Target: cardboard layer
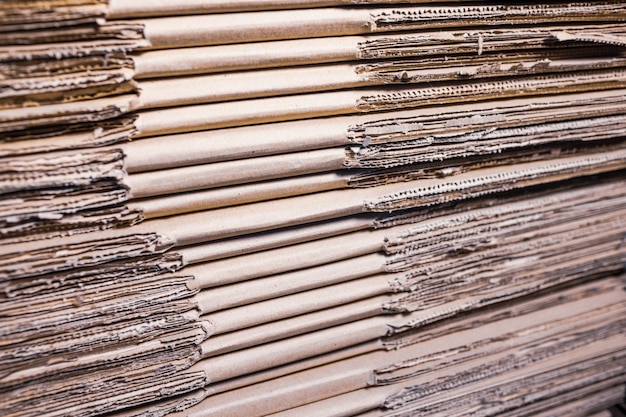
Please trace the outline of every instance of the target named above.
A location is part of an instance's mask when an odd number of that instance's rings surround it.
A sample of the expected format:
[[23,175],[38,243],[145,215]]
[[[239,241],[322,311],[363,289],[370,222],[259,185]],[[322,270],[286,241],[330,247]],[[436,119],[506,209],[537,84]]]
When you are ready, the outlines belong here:
[[[0,96],[0,109],[6,109],[55,103],[69,102],[111,96],[135,91],[135,85],[131,80],[133,71],[129,68],[115,68],[115,65],[110,68],[84,70],[83,68],[92,66],[89,59],[85,58],[75,62],[67,63],[67,67],[72,68],[77,65],[83,72],[77,71],[70,75],[66,69],[50,69],[49,73],[38,77],[32,74],[27,78],[4,80],[2,84],[3,90]],[[115,57],[110,60],[115,64]]]
[[239,160],[173,169],[169,169],[131,175],[125,178],[124,183],[129,189],[131,198],[141,198],[210,188],[214,188],[279,178],[304,175],[314,173],[335,171],[344,167],[345,155],[344,149],[330,148],[321,150]]
[[[117,253],[118,243],[129,239],[141,245],[133,249],[153,253],[152,242],[158,247],[166,247],[174,242],[179,247],[236,236],[368,212],[380,212],[401,210],[463,200],[553,182],[624,169],[624,151],[612,151],[607,153],[588,154],[544,161],[472,171],[449,178],[420,180],[411,182],[390,184],[372,188],[340,190],[209,211],[147,221],[135,226],[130,234],[125,230],[113,231],[104,231],[97,236],[100,240],[112,242],[110,247],[100,245],[96,256],[82,256],[78,260],[73,249],[51,260],[49,253],[58,253],[57,246],[68,244],[82,251],[96,244],[92,236],[72,236],[51,242],[39,241],[20,243],[11,246],[10,250],[2,259],[2,276],[41,273],[35,271],[53,269],[68,269],[78,265],[84,266],[121,256]],[[163,246],[155,242],[169,242]],[[141,242],[147,237],[146,246]]]
[[[478,169],[552,159],[557,155],[565,157],[592,151],[618,151],[624,146],[618,143],[592,148],[582,148],[593,144],[592,140],[613,138],[626,132],[623,117],[616,117],[597,120],[582,120],[577,122],[535,126],[527,129],[503,129],[494,134],[464,138],[463,145],[473,145],[468,152],[465,147],[450,147],[451,159],[446,159],[448,146],[428,146],[429,139],[381,146],[373,145],[357,150],[332,149],[228,162],[130,175],[123,182],[130,190],[130,197],[143,199],[128,203],[129,208],[142,212],[144,218],[155,218],[300,195],[347,188],[374,187],[399,182],[452,176]],[[368,170],[340,170],[346,165],[374,169]],[[302,172],[322,172],[316,175],[290,177]],[[273,181],[253,182],[267,176],[281,178]],[[536,147],[527,150],[521,146],[530,144]],[[508,141],[507,134],[520,135]],[[564,147],[556,147],[549,142],[559,142]],[[444,142],[456,145],[453,137]],[[433,153],[425,152],[424,148],[434,148]],[[505,136],[489,142],[490,137]],[[486,143],[475,144],[474,138]],[[550,146],[539,147],[547,142]],[[251,167],[245,171],[240,167]],[[248,175],[237,175],[247,171]]]
[[[626,59],[616,56],[592,58],[588,52],[581,58],[584,52],[575,49],[558,53],[542,51],[527,54],[517,53],[459,59],[450,58],[432,63],[426,62],[422,59],[385,62],[357,65],[353,64],[333,65],[242,72],[141,81],[137,84],[140,94],[136,105],[138,109],[146,109],[265,97],[390,84],[416,84],[447,81],[464,81],[524,75],[625,67]],[[258,84],[259,79],[268,80]]]
[[549,48],[586,47],[584,51],[603,50],[603,45],[624,45],[626,39],[621,25],[599,23],[592,26],[584,23],[577,25],[573,24],[561,26],[502,27],[497,30],[464,28],[454,31],[444,31],[380,35],[331,37],[248,43],[138,52],[132,54],[136,79],[266,68],[374,59],[395,59],[418,57],[427,64],[430,59],[440,63],[442,56],[452,58],[457,55],[477,58],[476,54],[520,51]]
[[122,143],[130,140],[134,133],[132,122],[134,118],[130,116],[122,116],[122,117],[105,121],[100,121],[96,125],[88,123],[84,124],[79,123],[71,125],[65,125],[55,126],[56,129],[45,128],[39,131],[33,129],[26,131],[12,132],[3,136],[0,151],[0,156],[4,157],[56,151],[98,147]]
[[[583,188],[501,205],[495,209],[481,208],[422,221],[412,226],[401,225],[389,229],[355,233],[222,260],[185,268],[185,272],[196,277],[192,285],[201,287],[256,279],[248,282],[214,289],[198,294],[198,304],[204,313],[263,300],[382,272],[407,272],[388,278],[391,291],[412,291],[420,288],[421,293],[417,297],[424,307],[429,296],[425,287],[442,283],[451,284],[456,275],[446,271],[458,262],[467,268],[470,261],[488,264],[490,257],[505,256],[518,250],[529,258],[520,258],[518,267],[524,267],[526,259],[539,260],[541,255],[533,245],[524,243],[526,239],[544,239],[545,257],[552,256],[549,246],[565,244],[564,239],[574,242],[577,233],[565,234],[558,238],[549,234],[566,232],[575,222],[582,230],[586,221],[597,221],[598,239],[602,230],[610,231],[612,222],[621,218],[620,207],[623,202],[622,192],[609,190],[618,185],[614,183],[594,190]],[[304,255],[281,261],[290,249]],[[432,292],[435,299],[444,300],[444,290]],[[492,230],[492,239],[485,241],[483,234],[487,230]],[[335,254],[326,248],[342,247],[342,254]],[[398,309],[411,308],[399,298]],[[467,280],[471,274],[468,270],[458,276]],[[317,252],[317,256],[312,262],[307,255]],[[558,232],[558,224],[566,224],[565,229]],[[257,265],[253,272],[246,265]],[[564,264],[571,256],[562,256]],[[602,221],[607,222],[604,229],[599,225]],[[265,275],[266,281],[257,279]],[[181,256],[187,257],[184,248]],[[387,256],[380,254],[383,248]],[[495,270],[496,263],[490,266]]]
[[[233,415],[242,414],[259,415],[287,408],[302,400],[305,394],[307,403],[314,398],[322,398],[353,390],[360,378],[361,388],[370,381],[367,370],[373,368],[378,360],[389,363],[391,356],[406,358],[411,356],[401,349],[367,355],[361,358],[348,359],[344,364],[340,362],[306,371],[300,375],[296,374],[255,386],[210,397],[200,406],[186,412],[189,415],[199,416],[214,415]],[[559,309],[555,302],[549,302],[539,309],[519,309],[537,318],[542,317],[538,323],[535,319],[512,316],[506,319],[512,323],[517,323],[513,326],[502,323],[498,328],[511,333],[516,327],[533,326],[544,320],[549,320],[553,323],[543,330],[549,333],[556,334],[555,322],[560,318],[571,317],[562,322],[563,329],[576,324],[571,319],[575,314],[575,308]],[[430,345],[443,351],[454,351],[453,346],[459,344],[479,347],[470,341],[490,334],[493,338],[493,325],[488,321],[481,326],[476,323],[465,331],[457,331],[442,337],[440,341],[433,339],[411,348],[425,358],[429,357],[428,353]],[[588,300],[577,300],[578,305],[592,308]],[[246,408],[246,403],[263,409],[254,411]],[[546,306],[552,306],[553,314],[541,310]],[[602,306],[606,306],[604,297],[597,297]],[[468,365],[461,363],[456,368],[469,369]],[[425,377],[432,381],[434,374],[428,373]],[[539,303],[546,302],[540,298],[530,302]],[[448,362],[445,354],[440,360],[444,363]],[[393,392],[398,390],[392,386],[386,392]],[[497,309],[491,313],[494,317],[498,317]],[[578,322],[579,330],[584,327],[583,322]],[[384,401],[385,389],[381,387]],[[531,333],[533,338],[542,336]],[[487,332],[479,330],[487,328],[491,329]],[[481,363],[484,359],[480,358],[476,363]],[[330,408],[323,408],[327,413]],[[624,297],[618,293],[616,297]],[[566,298],[562,298],[560,302],[564,302]],[[510,306],[501,306],[505,309]]]
[[222,188],[168,195],[159,197],[129,202],[127,207],[132,210],[137,210],[146,219],[156,218],[221,208],[225,207],[259,202],[301,195],[346,188],[353,175],[343,172],[331,172],[319,174],[239,185],[234,185]]
[[407,89],[367,90],[341,91],[247,100],[173,108],[140,112],[136,121],[139,137],[144,137],[175,133],[298,119],[406,109],[436,104],[447,104],[509,98],[595,90],[606,90],[619,87],[626,83],[626,72],[620,69],[530,76],[504,80],[491,80],[479,83],[466,83]]
[[152,48],[158,49],[200,45],[251,42],[269,40],[363,34],[367,33],[482,25],[535,24],[582,20],[587,21],[619,21],[625,17],[625,10],[620,2],[606,2],[539,5],[480,5],[469,8],[458,6],[419,6],[389,9],[385,8],[358,8],[346,9],[336,8],[244,13],[228,15],[207,15],[137,20],[137,24],[143,25],[145,36]]
[[605,91],[503,100],[497,102],[431,106],[390,113],[295,121],[154,137],[120,145],[125,155],[125,167],[130,173],[248,158],[252,155],[261,156],[354,144],[361,145],[376,145],[389,142],[401,142],[415,139],[433,137],[437,140],[450,137],[458,139],[486,134],[492,129],[499,129],[599,116],[620,114],[625,100],[625,90],[609,90]]
[[91,100],[57,104],[52,104],[36,107],[25,107],[14,109],[2,110],[2,119],[0,123],[0,131],[5,132],[25,130],[57,124],[63,124],[97,122],[125,115],[131,111],[131,102],[136,98],[132,94]]
[[[381,212],[455,201],[538,184],[620,169],[622,163],[623,151],[616,151],[603,154],[570,157],[549,161],[521,164],[514,167],[507,166],[474,171],[443,179],[428,179],[412,182],[392,184],[371,188],[332,191],[311,195],[259,203],[253,206],[240,206],[178,216],[175,224],[167,219],[157,219],[142,223],[136,230],[159,230],[177,240],[180,246],[242,234],[244,230],[248,232],[267,230],[281,225],[282,227],[350,215],[368,211]],[[221,218],[219,225],[206,223],[207,216]],[[275,213],[284,213],[279,218]]]
[[[621,381],[621,378],[617,377],[602,381],[583,388],[577,389],[570,392],[560,394],[534,404],[525,405],[525,410],[520,412],[513,410],[503,414],[507,417],[527,414],[532,412],[539,417],[543,417],[565,415],[571,415],[578,413],[595,417],[608,417],[613,416],[607,409],[623,400],[624,385]],[[604,411],[596,412],[603,409]]]
[[189,0],[180,1],[173,4],[165,2],[157,2],[146,0],[135,0],[132,4],[119,0],[108,0],[107,16],[111,18],[123,18],[143,16],[156,16],[190,14],[219,13],[258,10],[271,10],[321,7],[347,5],[376,4],[403,3],[429,3],[433,0],[405,0],[401,1],[385,0],[272,0],[249,0],[223,1]]
[[[53,28],[65,26],[78,25],[88,23],[93,23],[104,16],[107,6],[106,2],[98,0],[72,1],[64,1],[60,2],[52,0],[47,0],[35,2],[25,2],[9,0],[2,4],[0,9],[1,25],[3,31],[26,30],[44,28]],[[58,20],[57,22],[50,22],[50,15],[54,15]]]

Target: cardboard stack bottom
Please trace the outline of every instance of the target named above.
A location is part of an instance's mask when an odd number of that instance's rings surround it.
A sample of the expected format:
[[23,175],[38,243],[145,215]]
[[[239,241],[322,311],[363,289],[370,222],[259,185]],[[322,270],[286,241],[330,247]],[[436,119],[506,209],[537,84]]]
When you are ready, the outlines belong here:
[[282,416],[406,417],[411,416],[604,416],[624,398],[626,379],[625,291],[626,239],[626,4],[619,1],[497,3],[370,0],[261,0],[156,2],[144,0],[5,1],[0,6],[0,194],[0,409],[5,416]]

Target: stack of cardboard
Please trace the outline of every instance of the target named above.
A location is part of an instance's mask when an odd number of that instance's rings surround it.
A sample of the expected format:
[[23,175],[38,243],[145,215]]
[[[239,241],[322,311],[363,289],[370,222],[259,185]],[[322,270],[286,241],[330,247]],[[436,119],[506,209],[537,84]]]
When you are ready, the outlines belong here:
[[1,4],[0,159],[0,289],[0,408],[6,416],[239,416],[588,415],[605,409],[623,399],[626,370],[624,266],[626,259],[626,54],[626,4],[616,1],[517,3],[451,3],[331,0],[207,1],[37,0]]

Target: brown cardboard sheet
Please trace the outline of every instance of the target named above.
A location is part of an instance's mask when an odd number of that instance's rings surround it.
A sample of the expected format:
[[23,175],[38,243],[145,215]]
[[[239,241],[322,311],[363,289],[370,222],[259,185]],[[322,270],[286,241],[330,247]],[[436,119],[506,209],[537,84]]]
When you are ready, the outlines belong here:
[[431,137],[440,140],[450,137],[459,139],[465,136],[487,134],[490,129],[500,129],[585,118],[620,114],[626,99],[625,90],[614,90],[512,99],[495,102],[482,102],[441,106],[432,106],[380,114],[370,114],[295,121],[154,137],[137,140],[120,145],[125,155],[125,168],[130,173],[156,170],[237,159],[349,145],[377,145],[389,142],[399,142]]
[[368,33],[481,25],[535,24],[582,20],[586,22],[595,21],[619,21],[624,18],[626,11],[620,2],[603,1],[592,3],[566,3],[523,5],[478,5],[470,8],[461,6],[418,6],[399,8],[337,8],[241,13],[145,19],[134,21],[143,27],[145,37],[151,47],[156,49],[217,44],[251,42],[271,40],[364,34]]
[[[598,50],[610,54],[618,52],[626,42],[623,26],[616,24],[573,24],[557,26],[503,27],[496,30],[464,28],[460,30],[380,35],[331,37],[247,43],[137,52],[131,55],[135,72],[135,79],[139,79],[267,68],[377,59],[391,59],[395,60],[418,57],[425,63],[441,63],[442,56],[452,60],[456,56],[476,59],[483,54],[521,52],[532,50],[548,50],[564,48],[572,54],[577,49],[596,55]],[[606,49],[607,44],[614,46]]]
[[140,198],[219,187],[297,176],[315,173],[336,171],[344,167],[345,153],[342,148],[330,148],[319,150],[231,161],[155,171],[130,175],[125,178],[124,183],[130,190],[130,198]]
[[[2,276],[31,274],[40,269],[66,269],[80,265],[85,266],[126,255],[118,252],[119,244],[127,240],[136,242],[138,246],[130,245],[133,249],[145,253],[152,253],[155,248],[167,247],[173,242],[180,247],[237,236],[368,212],[380,212],[401,210],[463,200],[553,182],[614,171],[624,168],[624,151],[607,152],[535,162],[472,171],[448,178],[437,178],[391,184],[371,188],[339,190],[208,211],[146,221],[134,227],[131,233],[123,230],[103,231],[96,237],[110,244],[94,246],[97,240],[90,236],[72,236],[51,242],[37,241],[13,244],[1,260]],[[75,257],[89,247],[95,249],[94,256]],[[56,247],[67,245],[68,250],[59,254]],[[50,253],[57,253],[56,259],[50,259]]]
[[[325,92],[197,105],[139,112],[135,123],[138,131],[137,137],[143,137],[244,125],[319,117],[406,109],[436,104],[446,104],[553,94],[559,93],[606,90],[620,87],[626,84],[626,71],[618,69],[558,74],[547,74],[481,82],[434,85],[430,87],[404,89],[388,87],[387,89]],[[32,117],[26,114],[15,115],[19,117]]]
[[[463,145],[472,146],[469,151],[455,142],[453,138],[446,138],[442,147],[434,147],[431,140],[419,140],[396,144],[344,149],[338,148],[233,161],[128,175],[121,183],[129,189],[129,198],[140,200],[130,202],[127,207],[141,212],[146,219],[194,212],[330,190],[350,188],[374,187],[399,182],[457,175],[477,169],[553,159],[555,155],[566,157],[592,152],[620,151],[625,145],[618,142],[592,147],[594,140],[611,139],[626,132],[626,118],[616,116],[612,118],[585,119],[574,122],[535,126],[531,128],[505,129],[460,139],[468,139]],[[341,170],[347,166],[370,169]],[[524,147],[528,145],[536,145],[528,150]],[[434,148],[432,153],[422,150]],[[448,150],[451,158],[447,158]]]
[[332,172],[297,177],[235,185],[214,189],[173,194],[145,199],[136,200],[128,202],[127,207],[131,210],[136,210],[142,213],[143,218],[148,219],[182,214],[252,203],[346,188],[353,174],[342,172]]
[[202,244],[181,248],[184,252],[185,263],[192,264],[204,261],[221,259],[295,244],[329,237],[360,230],[371,228],[377,215],[364,214],[344,217],[323,222],[319,222],[277,229],[271,231],[215,241],[208,244]]
[[130,116],[123,116],[119,118],[99,122],[95,125],[90,123],[84,124],[79,123],[68,125],[58,125],[51,129],[48,125],[41,130],[31,129],[26,131],[12,132],[5,134],[1,139],[0,156],[3,157],[55,151],[85,148],[93,148],[122,143],[130,140],[134,133],[132,122],[134,118]]
[[136,0],[131,4],[122,0],[109,0],[107,10],[107,16],[112,19],[145,16],[156,16],[234,12],[258,10],[271,10],[324,7],[331,6],[372,4],[409,3],[429,3],[433,0],[404,0],[400,1],[386,0],[270,0],[231,0],[225,1],[189,0],[179,1],[175,3],[159,2],[147,0]]
[[[371,63],[362,65],[346,64],[265,70],[149,80],[138,82],[139,95],[137,109],[145,109],[167,107],[294,94],[390,84],[416,84],[449,81],[464,81],[535,74],[564,72],[608,68],[618,68],[626,66],[626,59],[618,56],[593,58],[586,53],[584,58],[577,58],[573,52],[566,51],[559,53],[537,52],[526,56],[521,53],[474,57],[470,60],[449,58],[430,65],[422,59]],[[258,79],[267,80],[259,84]],[[176,91],[175,96],[170,93]]]
[[[186,412],[189,415],[205,416],[212,415],[230,415],[227,411],[256,415],[284,409],[296,405],[304,393],[307,402],[350,391],[372,382],[369,372],[376,367],[377,360],[388,363],[394,362],[391,357],[395,356],[404,360],[412,355],[407,351],[401,349],[370,354],[345,361],[311,369],[300,374],[295,374],[266,383],[210,397],[199,406]],[[581,330],[585,328],[593,328],[594,324],[608,317],[618,318],[620,313],[607,311],[608,316],[589,316],[577,311],[581,307],[585,309],[605,308],[607,299],[599,296],[593,304],[585,295],[582,300],[576,296],[570,301],[574,303],[566,308],[559,308],[558,304],[565,302],[569,297],[560,297],[557,303],[558,292],[547,298],[539,298],[526,302],[537,303],[544,307],[517,310],[522,316],[515,315],[502,322],[498,329],[513,336],[517,328],[520,335],[526,334],[519,343],[528,343],[528,338],[540,340],[544,333],[556,335],[558,326],[566,332],[574,326]],[[431,344],[435,350],[454,351],[453,346],[458,345],[482,347],[496,354],[498,344],[476,344],[471,341],[485,337],[492,341],[494,327],[488,319],[482,326],[473,325],[468,329],[430,340],[409,348],[424,358],[428,358]],[[539,332],[529,332],[521,330],[529,326],[540,326],[547,319],[549,323]],[[205,366],[212,362],[201,361],[196,368],[201,367],[210,373],[213,368]],[[509,348],[515,346],[503,341],[500,348],[505,355]],[[490,312],[494,317],[498,317],[498,310],[507,310],[511,306],[502,306]],[[244,412],[247,403],[263,409]],[[453,368],[472,369],[468,364],[461,362]],[[619,291],[611,296],[623,300],[623,294]],[[397,392],[397,387],[391,386],[386,393]],[[592,320],[588,326],[584,324],[585,316]],[[445,354],[440,360],[443,365],[448,361]],[[485,360],[480,357],[473,363],[481,363]],[[474,355],[471,350],[460,355]],[[551,312],[543,311],[548,305]],[[424,375],[430,380],[434,379],[430,375]]]

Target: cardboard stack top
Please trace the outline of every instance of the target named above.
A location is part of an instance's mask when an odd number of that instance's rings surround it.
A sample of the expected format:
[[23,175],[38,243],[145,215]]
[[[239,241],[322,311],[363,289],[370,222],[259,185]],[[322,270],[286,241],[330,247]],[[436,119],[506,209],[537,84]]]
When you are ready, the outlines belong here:
[[170,4],[140,0],[9,1],[1,5],[0,174],[0,410],[6,416],[301,416],[335,416],[488,415],[586,415],[604,410],[623,399],[626,379],[624,309],[626,123],[626,5],[618,1],[528,3],[322,0],[228,1],[186,0]]

